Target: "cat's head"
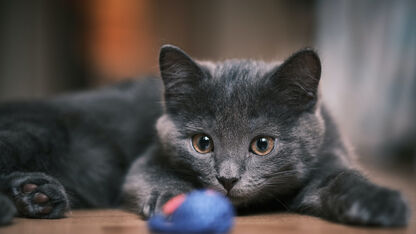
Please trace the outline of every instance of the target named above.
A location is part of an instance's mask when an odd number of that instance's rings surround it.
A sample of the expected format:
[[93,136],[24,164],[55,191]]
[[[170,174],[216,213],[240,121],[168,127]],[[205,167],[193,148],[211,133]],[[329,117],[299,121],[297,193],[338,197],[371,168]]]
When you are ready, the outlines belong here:
[[215,189],[228,195],[235,205],[261,199],[268,199],[277,194],[287,194],[298,188],[310,170],[310,166],[323,139],[324,125],[319,113],[318,91],[321,69],[319,57],[313,50],[305,49],[294,54],[282,64],[248,60],[228,60],[216,63],[195,61],[179,48],[168,45],[162,47],[160,54],[160,68],[164,86],[164,115],[158,120],[157,127],[159,138],[171,164],[174,168],[193,178],[204,186]]

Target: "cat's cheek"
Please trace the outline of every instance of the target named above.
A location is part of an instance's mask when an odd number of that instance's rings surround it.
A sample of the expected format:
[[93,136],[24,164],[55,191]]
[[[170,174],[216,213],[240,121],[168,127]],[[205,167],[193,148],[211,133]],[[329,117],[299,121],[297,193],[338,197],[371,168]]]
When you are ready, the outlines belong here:
[[190,163],[191,168],[195,171],[197,175],[197,179],[202,188],[211,189],[215,190],[221,193],[226,194],[226,192],[220,184],[215,176],[216,175],[215,166],[215,162],[212,157],[208,158],[197,158],[197,156],[191,156],[194,157]]
[[304,180],[307,174],[308,174],[308,170],[306,165],[300,160],[295,164],[296,175],[295,173],[296,180]]

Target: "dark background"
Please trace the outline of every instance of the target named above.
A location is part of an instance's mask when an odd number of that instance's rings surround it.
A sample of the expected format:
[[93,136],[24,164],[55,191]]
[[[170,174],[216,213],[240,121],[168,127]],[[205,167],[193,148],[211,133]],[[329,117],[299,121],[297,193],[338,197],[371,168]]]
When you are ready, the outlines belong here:
[[343,131],[363,160],[370,160],[387,165],[399,163],[411,169],[416,169],[416,56],[416,3],[410,0],[385,1],[299,0],[295,1],[249,0],[182,0],[178,1],[144,0],[139,1],[129,0],[1,0],[0,5],[0,100],[44,98],[72,91],[105,85],[129,78],[139,78],[147,74],[158,74],[157,59],[159,48],[163,43],[178,45],[194,57],[201,59],[219,60],[229,58],[252,58],[268,60],[282,60],[298,49],[305,47],[315,47],[320,54],[323,62],[322,95],[340,124]]

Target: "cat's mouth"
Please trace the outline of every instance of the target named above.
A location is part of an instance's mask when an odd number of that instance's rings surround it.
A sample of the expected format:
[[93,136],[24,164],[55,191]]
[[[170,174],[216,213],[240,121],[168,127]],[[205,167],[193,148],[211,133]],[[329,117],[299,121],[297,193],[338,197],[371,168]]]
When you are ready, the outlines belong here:
[[231,201],[234,205],[237,204],[247,201],[247,197],[246,193],[242,192],[237,183],[232,189],[228,190],[218,183],[217,185],[216,183],[208,186],[208,189],[211,189],[216,191],[222,194],[231,200]]
[[246,196],[241,196],[241,194],[235,193],[231,191],[229,192],[228,192],[226,196],[227,196],[233,205],[236,206],[247,202],[247,200],[248,200]]
[[236,189],[227,190],[222,186],[218,184],[219,185],[212,185],[208,187],[208,188],[216,191],[222,194],[227,197],[232,201],[237,200],[242,200],[244,197],[239,194]]

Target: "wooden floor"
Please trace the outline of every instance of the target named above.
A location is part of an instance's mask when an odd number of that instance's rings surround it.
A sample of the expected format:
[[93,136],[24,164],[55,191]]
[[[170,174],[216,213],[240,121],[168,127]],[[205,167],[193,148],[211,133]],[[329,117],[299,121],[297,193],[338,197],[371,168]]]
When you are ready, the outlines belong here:
[[[409,226],[405,228],[373,228],[346,226],[325,221],[318,218],[294,214],[284,213],[237,217],[232,233],[240,234],[249,233],[259,233],[263,234],[272,233],[306,233],[310,234],[319,233],[330,233],[345,234],[352,233],[356,234],[365,233],[416,233],[416,211],[415,207],[416,203],[415,173],[409,173],[393,172],[386,173],[379,170],[369,170],[367,175],[378,183],[402,190],[412,205],[413,215]],[[0,228],[0,234],[45,234],[49,233],[58,234],[108,234],[112,233],[119,234],[129,234],[148,233],[146,222],[139,219],[136,215],[119,210],[75,210],[68,214],[67,218],[56,220],[41,220],[18,218],[15,219],[12,225]]]

